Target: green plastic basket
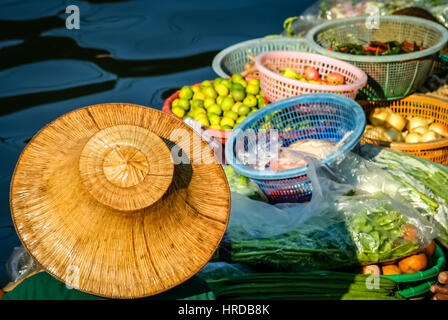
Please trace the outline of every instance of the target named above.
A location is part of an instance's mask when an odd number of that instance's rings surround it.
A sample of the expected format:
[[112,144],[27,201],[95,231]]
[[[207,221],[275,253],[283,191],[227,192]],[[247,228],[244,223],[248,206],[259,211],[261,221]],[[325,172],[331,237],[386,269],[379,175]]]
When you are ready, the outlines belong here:
[[405,298],[410,298],[419,296],[429,292],[431,285],[437,282],[437,278],[440,272],[443,271],[446,265],[446,261],[445,256],[442,249],[437,245],[433,256],[432,261],[433,266],[427,270],[418,272],[413,274],[391,275],[383,275],[381,276],[392,280],[398,284],[399,290],[395,293],[399,294]]
[[227,78],[231,76],[235,73],[242,73],[245,69],[245,64],[250,61],[247,55],[256,56],[262,53],[273,51],[290,51],[313,52],[307,40],[288,37],[274,37],[270,38],[259,38],[246,41],[233,45],[223,50],[216,55],[212,63],[212,68],[220,77]]
[[[429,75],[440,50],[444,47],[448,40],[448,32],[442,25],[420,18],[405,16],[394,15],[378,17],[379,21],[378,28],[368,28],[367,22],[372,19],[368,17],[356,17],[333,20],[315,27],[309,31],[306,37],[315,51],[326,56],[346,61],[355,65],[367,73],[368,77],[367,85],[359,91],[358,98],[364,100],[393,100],[402,98],[414,92],[422,85]],[[426,48],[417,52],[386,56],[369,56],[357,55],[335,52],[327,49],[335,43],[350,42],[365,45],[370,41],[395,41],[403,41],[414,42]]]

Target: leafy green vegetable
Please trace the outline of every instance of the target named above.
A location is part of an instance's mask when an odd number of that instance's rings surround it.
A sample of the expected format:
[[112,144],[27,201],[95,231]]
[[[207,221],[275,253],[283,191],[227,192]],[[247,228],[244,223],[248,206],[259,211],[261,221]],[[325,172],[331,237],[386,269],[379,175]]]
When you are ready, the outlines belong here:
[[425,217],[430,223],[435,223],[440,232],[440,236],[437,238],[441,244],[448,248],[448,167],[402,152],[389,149],[376,147],[365,143],[361,148],[360,155],[369,160],[370,160],[390,174],[401,186],[398,191],[403,198],[407,201]]
[[260,229],[247,231],[244,226],[245,221],[239,223],[238,219],[245,219],[244,217],[232,216],[227,232],[228,237],[221,244],[221,250],[227,250],[226,254],[214,258],[226,260],[233,263],[241,263],[261,269],[294,271],[312,269],[332,269],[341,267],[374,263],[393,260],[412,254],[419,250],[419,245],[416,241],[404,240],[404,228],[411,224],[399,206],[394,206],[391,199],[383,194],[364,194],[351,196],[343,196],[339,198],[335,206],[323,210],[305,222],[287,232],[272,236],[263,236],[263,228],[270,227],[261,225],[252,227]]

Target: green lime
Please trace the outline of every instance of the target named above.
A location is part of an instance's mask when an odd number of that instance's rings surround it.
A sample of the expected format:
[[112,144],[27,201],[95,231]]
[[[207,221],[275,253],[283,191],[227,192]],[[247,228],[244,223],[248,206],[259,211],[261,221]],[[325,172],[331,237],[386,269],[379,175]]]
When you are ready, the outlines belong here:
[[219,125],[221,120],[221,118],[217,115],[213,113],[211,113],[208,118],[210,123],[210,124],[215,125]]
[[244,87],[239,83],[232,83],[231,88],[230,87],[231,91],[238,89],[240,89],[244,90]]
[[243,101],[245,97],[245,91],[242,89],[234,89],[236,90],[232,90],[231,94],[234,100],[237,101]]
[[211,87],[206,87],[200,92],[204,93],[206,97],[213,98],[215,99],[218,95],[214,88],[210,86]]
[[259,94],[258,93],[260,89],[259,86],[257,86],[249,84],[246,88],[246,92],[253,95]]
[[208,119],[206,118],[208,117],[200,117],[196,119],[195,120],[199,122],[204,126],[208,127],[210,124]]
[[232,82],[228,79],[224,79],[221,81],[221,85],[222,84],[228,88],[229,89],[231,88]]
[[231,110],[232,106],[234,105],[234,101],[232,97],[228,96],[227,96],[223,98],[221,102],[221,107],[223,111],[226,111]]
[[232,107],[232,109],[231,110],[237,113],[238,113],[238,110],[241,105],[243,105],[243,103],[241,102],[236,102]]
[[193,89],[187,86],[183,86],[179,93],[179,98],[188,99],[188,100],[192,98],[194,94]]
[[181,100],[180,98],[177,104],[177,106],[185,110],[186,111],[188,111],[190,108],[190,101],[187,99],[182,98]]
[[221,128],[221,130],[232,130],[233,128],[233,126],[227,125],[222,125]]
[[249,115],[257,111],[258,111],[258,109],[254,107],[252,108],[251,109],[248,115]]
[[231,78],[232,81],[235,82],[239,82],[236,80],[244,80],[244,78],[241,74],[235,73],[237,74],[233,74]]
[[239,117],[238,113],[237,113],[233,111],[229,110],[230,111],[226,111],[226,114],[225,112],[224,117],[230,118],[234,120],[237,120],[238,116]]
[[235,123],[235,120],[231,118],[227,117],[223,117],[221,120],[220,125],[223,126],[227,125],[233,127]]
[[211,87],[213,86],[211,82],[208,80],[206,80],[202,82],[201,86],[206,87]]
[[199,91],[199,92],[194,93],[193,98],[193,100],[205,100],[206,96],[205,95],[203,92]]
[[252,95],[247,95],[245,99],[244,98],[243,103],[249,107],[256,107],[258,105],[258,101],[256,97]]
[[223,96],[218,96],[216,99],[216,103],[219,105],[223,104],[222,103],[223,98],[226,98]]
[[171,107],[177,107],[179,103],[179,98],[177,98],[173,100],[171,104]]
[[191,108],[194,109],[199,108],[203,108],[204,106],[204,101],[202,100],[192,100],[191,103]]
[[219,77],[215,79],[213,83],[213,86],[215,86],[221,83],[224,79]]
[[264,97],[260,97],[259,99],[258,97],[258,108],[261,108],[265,106],[265,101]]
[[198,86],[194,86],[190,87],[194,94],[195,93],[202,91],[200,90],[202,89]]
[[242,80],[237,80],[233,82],[241,84],[245,89],[247,86],[247,80],[246,82],[243,78]]
[[259,87],[260,85],[260,80],[257,78],[253,78],[252,80],[251,78],[248,82],[248,85],[251,85]]
[[228,95],[229,91],[229,90],[225,85],[221,83],[222,84],[219,84],[215,87],[216,91],[220,96],[224,96]]
[[242,122],[246,117],[247,116],[241,116],[236,120],[236,124],[238,124]]
[[213,105],[209,106],[208,111],[209,113],[213,113],[219,116],[220,114],[221,116],[222,111],[221,107],[217,104],[211,104]]
[[206,98],[204,101],[204,106],[207,110],[208,108],[208,107],[214,104],[215,104],[215,99],[213,98]]
[[250,110],[249,106],[248,106],[244,104],[240,105],[242,106],[239,106],[238,110],[238,114],[241,116],[245,116],[245,115],[249,114]]
[[209,127],[209,128],[217,130],[221,130],[221,126],[218,124],[211,124]]
[[173,107],[171,110],[173,113],[174,114],[180,118],[183,118],[185,115],[185,110],[179,107]]
[[194,115],[195,120],[200,114],[204,114],[202,115],[206,116],[207,112],[204,108],[201,108],[199,107],[195,109],[193,113]]

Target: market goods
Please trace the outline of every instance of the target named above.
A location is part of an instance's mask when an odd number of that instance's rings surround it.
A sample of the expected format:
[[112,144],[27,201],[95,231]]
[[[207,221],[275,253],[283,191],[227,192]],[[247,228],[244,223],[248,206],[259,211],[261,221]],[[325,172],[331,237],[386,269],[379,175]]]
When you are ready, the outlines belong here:
[[[292,216],[290,222],[282,221],[274,207],[267,204],[259,204],[235,196],[232,200],[232,214],[227,231],[227,236],[220,246],[222,255],[214,258],[236,263],[241,263],[258,268],[283,271],[296,271],[314,269],[333,269],[348,266],[364,265],[394,260],[411,255],[425,247],[426,227],[418,225],[417,220],[408,218],[410,208],[403,207],[383,194],[360,194],[351,196],[340,196],[335,199],[336,203],[332,205],[333,201],[329,201],[328,205],[323,201],[315,200],[318,207],[309,210],[313,212],[309,218],[302,222],[296,222]],[[407,237],[409,228],[413,228],[414,234],[412,238]],[[287,210],[288,206],[280,208]]]
[[403,152],[389,149],[381,148],[368,144],[361,145],[360,154],[365,158],[370,160],[388,173],[399,185],[393,188],[426,218],[430,221],[436,224],[440,232],[438,239],[445,247],[448,247],[448,170],[446,166],[440,165]]
[[257,185],[248,178],[237,173],[234,170],[231,166],[226,166],[224,171],[225,171],[227,179],[229,183],[230,189],[232,191],[246,196],[252,199],[257,200],[263,200],[264,198],[262,194]]
[[424,143],[435,141],[448,136],[448,128],[444,125],[440,123],[434,123],[434,119],[429,119],[418,116],[410,116],[406,118],[391,109],[387,107],[378,107],[371,111],[368,118],[371,125],[367,125],[364,134],[365,138],[380,140],[390,142]]
[[423,253],[419,253],[421,254],[412,255],[408,257],[402,259],[398,262],[398,266],[401,272],[407,274],[415,273],[417,272],[425,269],[427,265],[427,258],[425,254]]
[[400,268],[395,265],[383,265],[381,269],[381,274],[386,275],[396,275],[401,274],[401,272]]
[[199,85],[191,86],[184,86],[179,92],[179,97],[172,101],[170,111],[178,117],[185,119],[189,117],[199,122],[204,126],[212,129],[221,130],[231,130],[243,120],[248,115],[256,111],[265,105],[264,95],[260,89],[260,84],[259,79],[255,78],[245,80],[241,74],[235,74],[229,79],[217,78],[213,82],[206,80]]
[[395,282],[389,279],[381,278],[379,282],[379,288],[367,288],[368,275],[359,275],[328,271],[312,271],[305,273],[254,273],[207,280],[207,282],[214,292],[218,299],[232,300],[243,299],[280,299],[284,300],[288,299],[293,300],[399,300],[403,298],[395,294],[396,286]]
[[409,53],[423,50],[424,47],[415,43],[411,43],[406,41],[401,42],[395,41],[379,42],[381,41],[371,41],[366,45],[362,45],[354,43],[343,43],[339,44],[333,43],[334,44],[327,49],[338,52],[357,55],[378,56],[396,55],[397,54]]
[[313,67],[309,66],[305,66],[304,69],[303,74],[296,73],[296,72],[289,68],[285,68],[282,72],[282,76],[301,81],[307,81],[311,83],[331,85],[341,85],[345,83],[345,77],[341,74],[336,72],[332,72],[328,74],[322,79],[317,69]]

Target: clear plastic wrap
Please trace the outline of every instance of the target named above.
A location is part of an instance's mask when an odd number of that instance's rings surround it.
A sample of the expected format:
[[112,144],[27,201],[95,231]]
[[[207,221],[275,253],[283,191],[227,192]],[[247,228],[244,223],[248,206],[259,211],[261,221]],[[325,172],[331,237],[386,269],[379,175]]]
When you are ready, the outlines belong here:
[[[415,253],[427,247],[437,233],[436,227],[424,219],[412,208],[375,189],[373,193],[368,193],[359,186],[364,180],[358,177],[354,163],[347,167],[349,161],[363,161],[351,154],[330,168],[322,165],[318,160],[307,157],[308,167],[308,176],[312,182],[313,196],[310,203],[285,203],[273,205],[252,200],[238,194],[232,193],[232,212],[227,231],[227,237],[221,242],[219,258],[234,263],[243,263],[255,268],[285,271],[294,271],[314,269],[328,269],[390,261]],[[388,174],[380,170],[375,180],[388,179]]]
[[[448,0],[386,0],[382,1],[360,0],[321,0],[316,2],[305,10],[300,16],[286,19],[284,23],[284,30],[283,35],[290,36],[303,36],[313,27],[325,21],[349,17],[360,16],[389,15],[394,13],[400,10],[412,7],[424,9],[431,13],[438,21],[448,27]],[[418,15],[420,13],[413,13]]]
[[23,246],[14,248],[12,253],[6,263],[6,270],[11,282],[15,282],[24,278],[33,272],[39,270],[40,266],[28,253]]

